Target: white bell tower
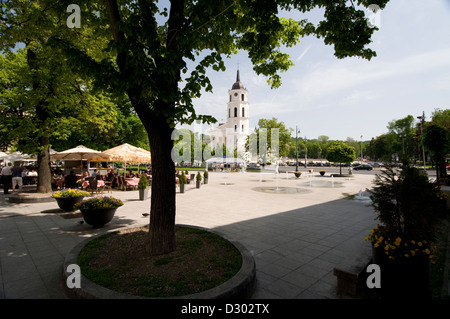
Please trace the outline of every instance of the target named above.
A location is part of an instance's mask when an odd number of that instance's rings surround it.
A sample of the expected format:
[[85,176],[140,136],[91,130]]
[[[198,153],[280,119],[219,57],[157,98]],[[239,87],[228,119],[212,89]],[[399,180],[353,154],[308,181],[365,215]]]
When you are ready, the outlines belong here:
[[233,144],[234,144],[233,150],[236,146],[238,153],[245,153],[245,145],[246,139],[249,134],[249,112],[248,93],[240,79],[240,73],[238,68],[237,72],[236,81],[233,85],[231,90],[228,91],[229,95],[229,101],[227,104],[227,120],[226,124],[227,130],[227,148]]

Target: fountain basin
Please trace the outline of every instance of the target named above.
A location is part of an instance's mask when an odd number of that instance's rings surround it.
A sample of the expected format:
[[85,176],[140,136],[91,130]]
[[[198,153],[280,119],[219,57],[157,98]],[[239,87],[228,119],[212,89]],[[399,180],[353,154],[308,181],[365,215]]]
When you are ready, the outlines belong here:
[[308,181],[306,181],[302,183],[298,183],[297,185],[302,186],[314,187],[325,188],[337,188],[344,187],[344,182],[340,181],[323,180],[321,179],[319,180],[311,179]]
[[303,194],[311,192],[310,190],[304,188],[288,187],[266,186],[268,187],[258,187],[252,188],[252,190],[265,193],[278,194]]

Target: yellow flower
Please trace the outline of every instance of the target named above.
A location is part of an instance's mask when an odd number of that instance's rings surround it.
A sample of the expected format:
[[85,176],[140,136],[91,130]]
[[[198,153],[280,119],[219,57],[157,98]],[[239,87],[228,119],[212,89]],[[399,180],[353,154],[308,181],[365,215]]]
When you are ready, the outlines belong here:
[[407,254],[403,255],[406,257],[409,257],[409,255]]
[[419,242],[417,243],[420,248],[422,246],[422,242]]
[[415,251],[413,250],[411,250],[411,255],[414,256],[415,256]]
[[413,240],[410,241],[412,242],[410,243],[415,244],[415,241]]
[[380,245],[379,244],[378,242],[374,244],[375,249],[376,248]]
[[431,253],[429,249],[428,248],[423,251],[427,254],[430,254]]
[[398,246],[400,245],[402,239],[399,237],[397,237],[395,241],[395,245]]

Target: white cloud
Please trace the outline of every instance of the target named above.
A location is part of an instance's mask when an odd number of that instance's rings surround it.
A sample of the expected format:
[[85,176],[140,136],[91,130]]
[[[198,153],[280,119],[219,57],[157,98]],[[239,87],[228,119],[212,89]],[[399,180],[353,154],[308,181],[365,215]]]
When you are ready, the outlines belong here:
[[315,70],[299,79],[293,81],[299,95],[306,98],[307,101],[313,101],[318,99],[322,99],[328,95],[337,94],[362,86],[366,87],[377,86],[396,77],[420,76],[420,74],[433,72],[437,69],[450,66],[450,48],[417,54],[400,60],[378,62],[374,60],[370,61],[365,61],[354,59],[333,61],[325,64],[319,64]]

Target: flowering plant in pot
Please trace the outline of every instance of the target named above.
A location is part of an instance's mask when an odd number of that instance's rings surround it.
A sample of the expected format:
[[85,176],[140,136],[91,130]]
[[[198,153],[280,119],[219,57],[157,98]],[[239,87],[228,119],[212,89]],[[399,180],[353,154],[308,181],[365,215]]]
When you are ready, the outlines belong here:
[[67,198],[78,197],[82,197],[90,195],[89,192],[84,191],[79,189],[65,188],[67,189],[60,190],[53,192],[52,197],[55,198]]
[[53,192],[52,197],[56,200],[59,207],[65,211],[69,212],[75,210],[75,204],[76,204],[82,201],[85,196],[90,196],[89,192],[77,189],[68,188],[66,189],[60,190]]
[[100,227],[107,223],[111,221],[115,213],[117,208],[123,205],[123,202],[119,199],[112,197],[105,196],[103,197],[96,197],[85,200],[75,205],[76,208],[80,209],[81,212],[86,223],[94,226],[95,227]]
[[375,188],[369,191],[373,207],[377,213],[377,218],[380,222],[365,239],[373,244],[373,263],[379,264],[384,279],[382,287],[384,296],[391,297],[397,295],[429,298],[431,294],[430,287],[430,260],[433,256],[435,235],[435,228],[439,215],[439,195],[434,185],[417,169],[407,165],[399,171],[389,167],[376,177],[374,182]]

